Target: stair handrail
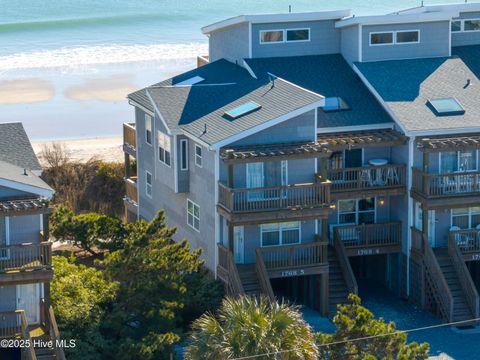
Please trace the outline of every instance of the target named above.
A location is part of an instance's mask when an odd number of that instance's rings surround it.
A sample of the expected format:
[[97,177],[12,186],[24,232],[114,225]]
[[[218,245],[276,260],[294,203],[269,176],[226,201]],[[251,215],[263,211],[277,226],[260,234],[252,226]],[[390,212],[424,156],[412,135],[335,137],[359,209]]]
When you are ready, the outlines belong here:
[[461,287],[465,296],[467,303],[474,318],[479,318],[480,302],[478,292],[474,283],[472,279],[469,271],[466,265],[462,254],[456,242],[454,237],[449,236],[448,243],[448,252],[452,260],[452,263],[456,271],[459,281]]
[[453,321],[454,300],[449,287],[435,255],[430,245],[427,237],[423,235],[423,243],[424,255],[423,259],[425,267],[433,279],[432,280],[432,285],[438,287],[438,289],[433,289],[434,296],[437,297],[440,309],[443,313],[445,319],[450,322]]
[[358,294],[358,285],[354,274],[350,264],[344,245],[341,240],[339,233],[337,229],[335,229],[334,234],[334,245],[341,270],[349,293]]
[[271,301],[275,301],[275,297],[268,274],[260,249],[260,248],[255,249],[256,257],[256,261],[255,268],[259,282],[260,287],[263,294]]
[[20,316],[21,333],[21,337],[25,342],[28,346],[22,347],[22,354],[21,358],[27,360],[35,360],[37,359],[32,341],[31,342],[30,332],[28,328],[28,322],[24,310],[17,310],[16,313]]
[[[60,331],[59,333],[58,327],[52,306],[48,306],[50,307],[46,311],[46,323],[48,326],[48,332],[50,336],[52,342],[52,346],[57,360],[66,360],[64,350],[61,344]],[[44,299],[41,300],[44,301]]]
[[[217,244],[219,252],[219,266],[222,270],[222,275],[220,278],[225,282],[228,289],[234,295],[245,295],[238,269],[235,263],[234,257],[231,251],[221,244]],[[225,263],[225,266],[221,265]]]

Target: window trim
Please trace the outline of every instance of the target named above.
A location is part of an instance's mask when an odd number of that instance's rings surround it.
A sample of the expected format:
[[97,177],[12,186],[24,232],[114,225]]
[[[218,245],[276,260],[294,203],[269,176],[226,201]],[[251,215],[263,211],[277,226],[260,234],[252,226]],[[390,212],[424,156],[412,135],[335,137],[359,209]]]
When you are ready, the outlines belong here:
[[[283,29],[266,29],[262,30],[259,30],[259,42],[261,45],[270,44],[277,44],[284,43],[285,41],[285,30]],[[269,32],[282,32],[283,41],[268,41],[266,42],[262,41],[262,34]]]
[[[310,42],[311,40],[311,28],[309,27],[303,27],[301,28],[291,28],[285,29],[284,39],[286,43],[293,43],[306,42]],[[306,40],[288,40],[288,31],[296,31],[299,30],[308,30],[308,39]]]
[[[280,225],[278,232],[279,232],[279,244],[275,245],[263,245],[263,233],[264,233],[263,229],[264,225],[269,225],[267,224],[260,224],[260,247],[265,248],[279,246],[285,246],[301,244],[302,242],[302,222],[300,221],[288,221],[284,222],[279,222],[275,224],[279,224],[295,222],[298,223],[299,239],[299,241],[295,243],[285,244],[283,244],[283,238],[282,233],[283,229]],[[272,231],[265,231],[268,232],[274,232]]]
[[[374,224],[378,223],[377,222],[377,197],[375,196],[373,197],[368,197],[353,199],[342,199],[337,201],[337,222],[336,226],[360,225],[358,222],[359,217],[359,213],[363,213],[370,212],[373,210],[361,211],[359,209],[359,202],[360,200],[364,200],[369,198],[373,198],[374,200]],[[339,205],[340,201],[348,201],[350,200],[354,200],[355,202],[355,223],[340,223],[340,207]]]
[[[153,135],[154,131],[153,126],[153,117],[148,114],[145,114],[145,143],[151,146],[153,146]],[[146,124],[148,118],[149,119],[151,128],[152,129],[148,130]],[[148,142],[148,138],[147,134],[149,130],[151,134],[150,138],[150,142]]]
[[[383,31],[379,31],[369,32],[369,47],[384,46],[402,45],[406,45],[419,44],[421,41],[421,30],[419,29],[407,29],[409,30]],[[404,32],[417,32],[418,34],[418,41],[416,42],[398,42],[397,39],[397,35],[398,33],[402,33]],[[379,34],[385,34],[387,33],[391,33],[392,35],[392,43],[372,44],[372,35]]]
[[[170,149],[167,151],[166,149],[162,148],[165,154],[164,153],[164,160],[163,162],[160,158],[160,152],[161,150],[160,145],[160,141],[159,141],[158,142],[157,148],[158,152],[157,153],[157,157],[159,162],[166,166],[171,167],[172,159],[172,143],[171,145],[172,140],[170,136],[162,131],[158,130],[157,133],[157,139],[159,140],[159,139],[161,135],[162,136],[166,137],[169,139]],[[165,155],[168,151],[169,155],[169,161],[167,164],[166,159],[167,158]]]
[[[301,28],[297,28],[275,29],[267,29],[259,30],[259,44],[261,45],[272,44],[293,43],[310,42],[311,40],[311,28],[309,27],[302,27]],[[287,39],[288,31],[294,31],[296,30],[308,30],[308,39],[306,40],[289,40]],[[266,42],[262,41],[262,34],[268,32],[282,32],[283,34],[283,40],[281,41],[274,41]]]
[[[151,173],[147,170],[145,170],[145,192],[146,196],[152,199],[153,191],[153,177],[152,173]],[[150,175],[151,180],[151,184],[148,184],[148,175]],[[148,192],[148,187],[150,187],[150,195]]]
[[[419,44],[421,40],[421,33],[419,29],[414,29],[410,30],[401,30],[395,31],[395,37],[394,41],[396,45],[406,45],[415,44]],[[414,32],[418,33],[418,40],[413,42],[398,42],[397,37],[398,33],[406,33],[409,32]]]
[[[180,170],[183,171],[187,171],[189,167],[188,150],[188,139],[180,139]],[[183,166],[183,158],[185,155],[185,166]],[[185,150],[183,150],[183,148],[182,144],[185,144]]]
[[471,33],[480,32],[480,28],[479,30],[465,30],[465,22],[468,21],[480,21],[480,18],[470,18],[466,19],[456,19],[451,21],[454,22],[460,22],[460,30],[458,31],[452,31],[450,25],[450,32],[453,33]]
[[[186,205],[187,225],[193,229],[198,232],[200,232],[200,209],[201,209],[199,205],[193,201],[191,199],[187,198]],[[195,216],[194,212],[190,214],[189,209],[189,203],[192,203],[193,207],[198,207],[198,217]],[[189,222],[189,215],[191,215],[193,219],[193,220],[197,219],[198,221],[198,229],[195,228],[195,220],[191,225]]]
[[[369,32],[369,46],[375,47],[378,46],[387,46],[394,45],[395,43],[395,31],[377,31],[375,32]],[[372,35],[381,34],[392,34],[392,42],[390,43],[372,44]]]
[[[195,165],[200,168],[203,168],[203,149],[199,144],[195,144],[195,154],[194,152],[195,160]],[[197,153],[197,149],[198,147],[201,151],[201,155],[199,157]],[[200,165],[197,161],[198,158],[200,158]]]

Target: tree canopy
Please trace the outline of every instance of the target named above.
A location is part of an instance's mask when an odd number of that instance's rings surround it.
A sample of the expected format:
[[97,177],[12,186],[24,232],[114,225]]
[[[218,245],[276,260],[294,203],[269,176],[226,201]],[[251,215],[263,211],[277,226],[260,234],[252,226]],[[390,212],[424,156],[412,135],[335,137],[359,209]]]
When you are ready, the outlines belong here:
[[[298,308],[284,303],[270,302],[264,298],[257,299],[253,297],[244,296],[239,298],[225,298],[216,314],[206,313],[192,324],[191,344],[187,347],[186,359],[191,360],[209,359],[214,360],[221,360],[239,357],[267,354],[260,359],[317,360],[318,350],[314,340],[314,334],[308,324],[304,321]],[[281,351],[280,357],[276,357],[273,353]]]
[[[397,359],[406,360],[417,359],[427,359],[429,347],[427,343],[419,344],[415,342],[407,343],[407,334],[397,331],[394,322],[385,323],[384,318],[374,319],[374,315],[369,310],[362,306],[360,298],[356,295],[350,294],[348,300],[348,304],[340,305],[333,321],[336,327],[335,334],[329,334],[317,333],[317,341],[322,357],[334,360],[352,360]],[[349,341],[353,339],[366,338],[368,339],[357,341]]]

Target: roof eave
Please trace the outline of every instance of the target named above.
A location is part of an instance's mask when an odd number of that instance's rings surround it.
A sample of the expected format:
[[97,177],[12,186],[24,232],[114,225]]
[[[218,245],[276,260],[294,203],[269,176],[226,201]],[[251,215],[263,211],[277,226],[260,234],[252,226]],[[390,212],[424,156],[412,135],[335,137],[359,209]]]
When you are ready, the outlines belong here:
[[416,23],[425,22],[448,21],[459,16],[459,11],[453,12],[418,13],[406,14],[393,14],[377,16],[366,16],[352,17],[340,20],[335,23],[335,28],[342,28],[355,25],[384,25],[393,24]]

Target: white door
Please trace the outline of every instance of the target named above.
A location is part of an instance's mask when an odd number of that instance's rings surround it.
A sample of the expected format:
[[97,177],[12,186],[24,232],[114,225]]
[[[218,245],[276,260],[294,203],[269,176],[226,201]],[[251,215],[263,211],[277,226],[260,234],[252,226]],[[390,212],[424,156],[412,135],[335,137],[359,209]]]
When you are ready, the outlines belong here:
[[17,285],[17,310],[24,310],[26,315],[27,320],[29,324],[34,324],[39,323],[39,305],[40,301],[39,294],[39,284],[27,284],[25,285]]
[[234,256],[235,262],[239,264],[243,264],[244,262],[244,227],[242,226],[237,226],[235,227],[234,228]]

